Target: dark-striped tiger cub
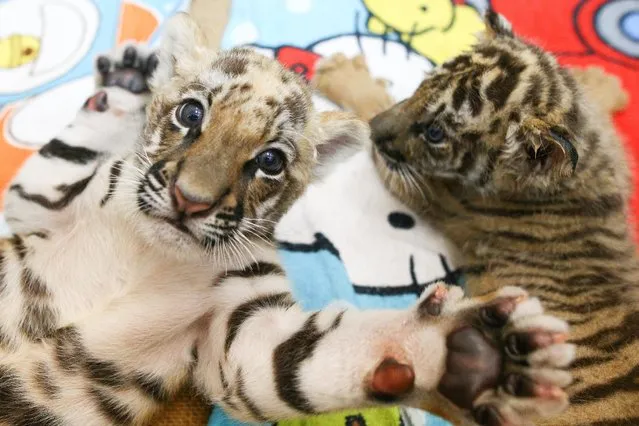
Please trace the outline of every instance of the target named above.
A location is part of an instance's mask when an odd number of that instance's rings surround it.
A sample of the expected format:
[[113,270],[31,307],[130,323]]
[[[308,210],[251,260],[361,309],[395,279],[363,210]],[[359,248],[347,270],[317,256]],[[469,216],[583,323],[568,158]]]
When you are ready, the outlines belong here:
[[[309,89],[302,79],[274,61],[245,48],[219,53],[208,50],[197,26],[184,14],[171,20],[158,55],[147,55],[131,45],[114,58],[102,57],[96,61],[102,88],[89,99],[73,123],[27,162],[6,193],[6,215],[16,234],[0,242],[0,425],[122,425],[142,423],[190,381],[203,396],[242,420],[265,421],[392,402],[419,406],[426,399],[469,420],[474,416],[481,424],[520,424],[536,415],[553,416],[568,405],[562,388],[571,380],[564,368],[574,353],[573,346],[563,343],[569,329],[565,322],[544,314],[540,302],[516,287],[506,288],[484,298],[462,299],[460,291],[432,285],[412,310],[362,312],[333,308],[306,313],[295,304],[272,243],[272,227],[308,184],[316,164],[369,137],[366,125],[342,113],[315,114]],[[510,386],[502,393],[501,383],[529,383],[533,388]],[[539,399],[525,398],[531,389]]]
[[[571,406],[562,416],[538,424],[615,426],[639,424],[639,265],[629,221],[628,200],[631,190],[627,159],[608,116],[583,94],[571,73],[559,65],[553,56],[515,36],[498,15],[489,11],[486,18],[487,35],[470,51],[434,70],[423,82],[413,96],[371,119],[373,156],[381,177],[390,191],[440,229],[461,249],[466,272],[466,288],[474,295],[513,285],[520,286],[541,299],[551,312],[571,324],[577,356],[572,368],[576,378],[568,390]],[[521,395],[534,396],[537,386],[522,377],[506,382],[500,392],[513,388]]]

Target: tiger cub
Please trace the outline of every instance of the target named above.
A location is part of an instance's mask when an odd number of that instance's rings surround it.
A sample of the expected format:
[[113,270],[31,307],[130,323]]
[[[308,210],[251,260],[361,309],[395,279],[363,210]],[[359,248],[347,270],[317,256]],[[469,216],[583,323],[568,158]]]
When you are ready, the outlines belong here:
[[[6,215],[16,234],[0,242],[0,425],[139,425],[190,382],[203,396],[241,420],[262,421],[389,403],[416,405],[429,401],[469,422],[473,417],[483,424],[521,424],[536,416],[554,416],[568,405],[563,389],[571,378],[565,367],[573,356],[574,346],[563,343],[569,329],[565,322],[544,314],[540,302],[514,286],[478,299],[462,299],[461,292],[438,284],[428,288],[415,308],[403,311],[361,311],[333,308],[307,313],[295,304],[272,243],[273,226],[328,158],[369,137],[366,125],[342,113],[315,114],[306,82],[274,61],[245,48],[217,54],[206,49],[202,34],[186,14],[172,20],[157,56],[129,46],[121,55],[97,59],[99,89],[68,128],[29,159],[6,192]],[[514,379],[531,384],[535,400],[515,387],[504,393],[499,387]]]
[[[549,54],[514,35],[496,13],[486,13],[487,35],[470,51],[437,68],[424,80],[412,97],[377,115],[370,122],[374,144],[372,155],[382,180],[392,193],[440,229],[461,249],[467,289],[474,295],[509,286],[520,286],[541,299],[551,313],[566,320],[572,327],[572,342],[578,346],[576,361],[571,365],[576,379],[568,389],[571,405],[565,414],[540,425],[639,425],[639,265],[629,221],[630,176],[624,150],[607,116],[584,96],[574,77]],[[532,397],[538,388],[529,380],[520,377],[506,380],[500,391]]]

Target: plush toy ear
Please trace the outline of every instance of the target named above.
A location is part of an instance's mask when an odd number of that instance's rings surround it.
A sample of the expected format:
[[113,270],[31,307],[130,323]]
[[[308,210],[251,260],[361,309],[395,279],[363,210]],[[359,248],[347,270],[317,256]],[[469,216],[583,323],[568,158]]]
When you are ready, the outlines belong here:
[[320,141],[316,146],[317,158],[314,173],[316,179],[320,179],[329,174],[335,166],[345,161],[357,153],[370,146],[370,129],[367,123],[357,118],[352,114],[343,112],[331,111],[329,112],[324,112],[320,114]]
[[533,170],[538,170],[542,172],[557,172],[562,175],[574,173],[578,163],[579,156],[574,144],[574,139],[568,130],[561,126],[553,126],[540,119],[534,118],[524,119],[521,124],[512,124],[506,137],[509,145],[515,144],[523,148],[528,164],[532,165]]
[[183,73],[195,64],[207,50],[207,44],[206,39],[202,31],[194,20],[186,13],[182,13],[177,14],[168,20],[161,41],[158,53],[159,64],[153,74],[151,85],[156,88],[160,87],[169,82],[174,75]]
[[505,37],[514,37],[512,30],[512,26],[504,17],[493,10],[494,9],[489,8],[485,13],[484,17],[484,21],[486,28],[485,32],[488,38]]

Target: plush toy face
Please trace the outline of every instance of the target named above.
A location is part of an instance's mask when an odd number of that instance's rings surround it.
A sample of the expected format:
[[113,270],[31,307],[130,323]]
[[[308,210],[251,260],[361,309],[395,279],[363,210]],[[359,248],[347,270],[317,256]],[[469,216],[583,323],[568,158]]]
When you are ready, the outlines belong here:
[[371,14],[393,30],[403,33],[418,34],[435,29],[443,29],[449,26],[452,21],[454,13],[454,3],[450,0],[407,0],[399,2],[391,2],[384,0],[365,0],[364,2]]

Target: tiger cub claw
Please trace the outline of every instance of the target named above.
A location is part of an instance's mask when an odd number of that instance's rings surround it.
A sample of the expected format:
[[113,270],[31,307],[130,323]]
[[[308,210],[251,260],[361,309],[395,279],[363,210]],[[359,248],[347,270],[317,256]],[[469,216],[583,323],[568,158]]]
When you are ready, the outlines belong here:
[[519,288],[507,287],[488,295],[464,300],[457,294],[450,297],[451,290],[458,291],[438,284],[423,297],[418,309],[421,316],[427,315],[449,324],[451,330],[446,337],[447,350],[444,373],[436,390],[480,425],[495,426],[511,426],[528,424],[533,418],[554,416],[567,408],[568,398],[563,388],[570,383],[570,375],[565,369],[573,359],[575,351],[573,346],[565,343],[568,333],[568,324],[555,317],[544,315],[542,306],[538,299],[528,297],[527,293]]

